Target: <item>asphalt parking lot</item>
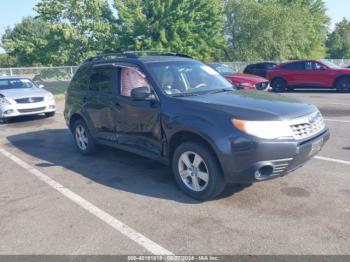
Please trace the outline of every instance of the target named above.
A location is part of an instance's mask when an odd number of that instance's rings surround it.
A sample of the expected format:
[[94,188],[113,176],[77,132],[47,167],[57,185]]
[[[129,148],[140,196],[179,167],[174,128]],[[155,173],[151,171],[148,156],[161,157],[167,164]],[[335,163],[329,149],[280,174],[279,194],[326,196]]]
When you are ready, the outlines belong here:
[[249,186],[230,185],[222,197],[218,200],[202,203],[190,199],[177,189],[169,169],[156,162],[117,150],[104,148],[95,156],[86,157],[79,154],[75,148],[72,136],[65,125],[62,113],[64,102],[58,102],[58,115],[49,119],[39,116],[16,119],[0,126],[0,254],[73,254],[157,254],[240,254],[350,254],[350,95],[324,91],[304,91],[285,94],[313,103],[318,106],[331,130],[331,139],[320,154],[301,169],[285,177]]

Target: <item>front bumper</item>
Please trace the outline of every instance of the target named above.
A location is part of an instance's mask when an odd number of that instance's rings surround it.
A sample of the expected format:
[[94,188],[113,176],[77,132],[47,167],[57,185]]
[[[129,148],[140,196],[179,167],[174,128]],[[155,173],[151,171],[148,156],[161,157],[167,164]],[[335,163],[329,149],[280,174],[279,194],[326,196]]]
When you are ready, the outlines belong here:
[[8,118],[21,116],[32,115],[55,112],[56,108],[55,101],[51,100],[47,101],[36,103],[21,104],[13,103],[10,105],[0,105],[0,118]]
[[317,135],[303,141],[269,141],[256,139],[256,140],[235,139],[230,139],[230,157],[227,152],[221,164],[226,178],[229,182],[238,183],[250,183],[267,180],[283,176],[301,167],[312,158],[319,153],[330,137],[330,133],[328,128]]

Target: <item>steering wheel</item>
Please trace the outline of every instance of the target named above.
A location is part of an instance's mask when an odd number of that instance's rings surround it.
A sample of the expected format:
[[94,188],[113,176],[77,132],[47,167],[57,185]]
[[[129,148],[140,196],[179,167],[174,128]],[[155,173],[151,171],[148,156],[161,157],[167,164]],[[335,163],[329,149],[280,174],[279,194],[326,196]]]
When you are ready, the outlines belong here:
[[194,87],[193,88],[193,89],[197,89],[202,87],[206,87],[207,85],[205,83],[201,83],[199,84]]

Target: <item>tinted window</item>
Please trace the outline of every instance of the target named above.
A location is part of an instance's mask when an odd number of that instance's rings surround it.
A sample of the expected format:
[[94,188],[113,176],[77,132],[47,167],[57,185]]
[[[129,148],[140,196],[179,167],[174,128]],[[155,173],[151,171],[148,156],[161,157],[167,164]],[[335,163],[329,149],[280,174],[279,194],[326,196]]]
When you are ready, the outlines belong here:
[[325,68],[323,65],[317,62],[316,62],[309,61],[305,62],[305,69],[308,70],[321,70]]
[[114,68],[102,68],[98,69],[94,69],[94,70],[91,76],[90,83],[90,88],[91,90],[103,92],[108,93],[112,93],[113,89],[113,78],[115,70]]
[[72,80],[69,88],[72,89],[83,89],[87,88],[88,84],[91,68],[90,66],[81,66],[78,70],[74,76]]
[[303,70],[305,69],[304,62],[299,62],[295,63],[290,63],[283,66],[283,69],[290,70]]

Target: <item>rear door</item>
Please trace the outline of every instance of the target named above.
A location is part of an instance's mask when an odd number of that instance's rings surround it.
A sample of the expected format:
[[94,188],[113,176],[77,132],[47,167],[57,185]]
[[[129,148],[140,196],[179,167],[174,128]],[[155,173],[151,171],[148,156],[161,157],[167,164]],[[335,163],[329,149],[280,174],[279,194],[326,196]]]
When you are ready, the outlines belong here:
[[115,123],[113,115],[114,103],[116,96],[118,77],[116,68],[111,65],[103,65],[99,66],[95,66],[92,71],[89,84],[89,92],[87,96],[83,98],[85,103],[84,108],[89,122],[95,137],[103,140],[116,141],[117,137],[115,127]]
[[116,120],[115,125],[118,138],[118,144],[126,147],[144,152],[157,157],[161,155],[162,147],[162,135],[160,115],[160,103],[155,99],[148,99],[141,101],[132,100],[131,93],[132,89],[139,87],[147,87],[153,90],[145,74],[137,67],[133,65],[119,65],[118,97],[114,113],[114,116]]
[[301,61],[302,62],[296,62],[287,64],[283,66],[283,76],[287,81],[289,85],[293,86],[304,85],[305,83],[305,63]]

